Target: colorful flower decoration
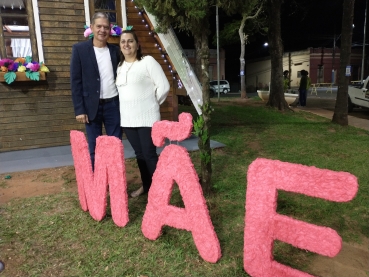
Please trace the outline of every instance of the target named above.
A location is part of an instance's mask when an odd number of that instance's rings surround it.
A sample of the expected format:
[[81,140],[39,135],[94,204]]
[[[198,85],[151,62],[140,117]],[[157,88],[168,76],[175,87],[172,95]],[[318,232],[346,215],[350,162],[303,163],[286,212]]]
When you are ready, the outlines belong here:
[[[110,24],[111,29],[110,30],[110,35],[113,36],[120,36],[124,30],[132,30],[133,26],[127,26],[125,29],[117,25]],[[84,25],[85,30],[84,33],[84,37],[89,37],[90,39],[93,38],[94,35],[90,27],[86,25]]]
[[49,72],[49,70],[43,62],[39,63],[31,60],[33,59],[29,56],[25,57],[19,57],[14,60],[10,59],[0,59],[0,71],[4,73],[4,79],[7,84],[10,84],[16,80],[16,72],[25,72],[26,77],[31,80],[38,81],[40,76],[39,71],[45,72]]

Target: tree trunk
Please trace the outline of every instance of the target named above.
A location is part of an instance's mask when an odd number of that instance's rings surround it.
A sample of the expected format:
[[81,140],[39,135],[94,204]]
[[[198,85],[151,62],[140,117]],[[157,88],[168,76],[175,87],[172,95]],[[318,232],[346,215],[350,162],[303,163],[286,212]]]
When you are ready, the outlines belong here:
[[196,40],[194,41],[195,47],[195,52],[196,50],[195,57],[195,71],[196,75],[201,83],[202,83],[202,78],[201,61],[201,40]]
[[348,126],[348,91],[349,77],[345,77],[346,67],[348,65],[350,65],[351,55],[351,45],[353,28],[352,28],[354,12],[354,4],[355,0],[344,0],[343,7],[342,31],[341,42],[340,61],[340,65],[338,85],[338,89],[335,107],[332,122],[344,126]]
[[271,78],[269,99],[266,105],[271,107],[278,108],[278,110],[290,109],[284,97],[283,78],[283,47],[281,37],[281,10],[282,0],[267,0],[267,7],[269,19],[268,28],[268,37],[269,51],[271,58]]
[[203,106],[201,107],[202,113],[196,123],[200,127],[197,133],[199,137],[198,144],[200,153],[201,167],[201,184],[204,194],[209,194],[211,190],[211,183],[212,167],[211,158],[210,135],[211,118],[210,115],[211,111],[209,89],[209,76],[208,72],[209,64],[209,53],[208,40],[206,32],[202,32],[199,36],[194,37],[196,45],[201,45],[201,50],[199,51],[201,59],[201,74],[202,86]]
[[240,87],[241,97],[242,99],[246,99],[247,98],[245,82],[245,58],[244,60],[245,52],[245,48],[247,36],[243,33],[243,30],[244,28],[247,15],[243,13],[243,17],[240,26],[239,30],[239,34],[241,45],[240,64]]

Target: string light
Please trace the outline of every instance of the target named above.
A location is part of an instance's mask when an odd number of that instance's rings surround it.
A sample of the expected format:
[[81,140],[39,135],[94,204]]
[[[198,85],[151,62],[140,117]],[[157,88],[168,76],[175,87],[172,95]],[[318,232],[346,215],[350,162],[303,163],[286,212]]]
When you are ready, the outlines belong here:
[[[150,31],[149,34],[151,36],[155,39],[156,42],[155,45],[161,53],[161,57],[162,57],[165,63],[168,63],[167,54],[168,53],[164,52],[162,48],[158,42],[160,40],[156,34],[152,31]],[[178,88],[182,88],[183,86],[183,85],[179,77],[177,72],[175,72],[172,68],[172,66],[169,62],[168,67],[168,68],[172,75],[174,81],[178,79]],[[145,12],[144,10],[140,10],[138,13],[142,18],[141,20],[144,25],[145,23],[145,27],[148,28],[151,26],[146,21],[144,16]],[[135,9],[139,9],[135,4]],[[134,0],[131,0],[131,2],[134,2]],[[178,78],[176,76],[177,74]]]

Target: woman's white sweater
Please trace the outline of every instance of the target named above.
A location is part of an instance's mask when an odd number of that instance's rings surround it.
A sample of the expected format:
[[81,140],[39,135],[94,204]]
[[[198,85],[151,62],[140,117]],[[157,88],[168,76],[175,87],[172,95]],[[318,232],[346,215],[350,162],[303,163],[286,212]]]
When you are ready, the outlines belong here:
[[151,56],[146,56],[142,59],[131,63],[124,62],[117,70],[117,76],[116,83],[118,90],[120,103],[121,125],[123,127],[152,127],[154,122],[160,121],[160,106],[165,100],[169,92],[170,86],[166,76],[160,64]]

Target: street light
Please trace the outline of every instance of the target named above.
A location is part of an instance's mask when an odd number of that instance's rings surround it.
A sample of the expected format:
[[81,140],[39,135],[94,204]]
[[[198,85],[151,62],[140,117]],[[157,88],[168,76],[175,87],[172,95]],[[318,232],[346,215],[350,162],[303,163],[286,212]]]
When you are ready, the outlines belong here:
[[366,24],[367,12],[368,0],[366,0],[365,16],[364,23],[364,29],[363,46],[362,62],[361,73],[361,82],[363,82],[364,76],[364,64],[365,50],[366,38],[366,34],[365,30],[366,28]]
[[218,9],[218,5],[216,5],[216,31],[217,49],[217,79],[218,97],[218,103],[220,100],[220,70],[219,53],[219,24]]

